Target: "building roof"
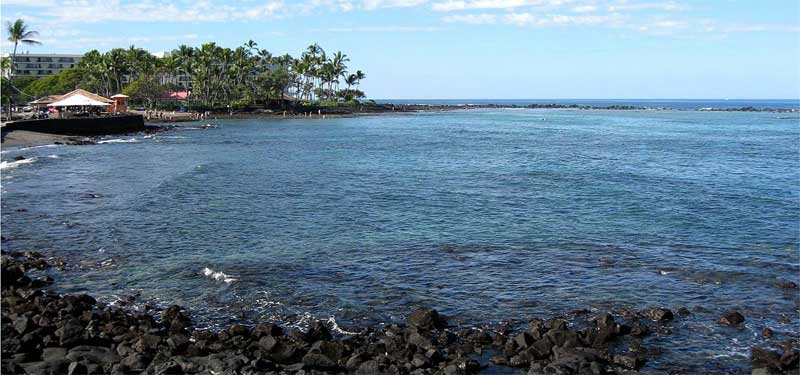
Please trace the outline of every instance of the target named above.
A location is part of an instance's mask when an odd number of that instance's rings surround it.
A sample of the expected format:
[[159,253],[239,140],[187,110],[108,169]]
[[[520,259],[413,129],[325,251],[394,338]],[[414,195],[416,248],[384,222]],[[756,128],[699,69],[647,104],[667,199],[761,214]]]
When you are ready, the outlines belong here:
[[116,94],[110,97],[113,99],[114,98],[129,98],[129,96],[122,94]]
[[58,100],[61,96],[62,95],[48,95],[39,98],[35,100],[28,103],[29,104],[35,105],[40,104],[49,104]]
[[101,96],[82,89],[77,89],[58,98],[58,100],[48,105],[49,106],[59,107],[64,106],[107,106],[115,101]]
[[175,91],[173,92],[165,92],[160,95],[161,100],[162,99],[171,99],[184,100],[188,99],[189,95],[189,91]]
[[92,93],[82,89],[77,89],[72,91],[61,96],[58,100],[63,100],[68,98],[72,96],[79,95],[83,96],[87,98],[101,102],[109,103],[113,103],[114,101],[108,98],[106,98],[97,94]]

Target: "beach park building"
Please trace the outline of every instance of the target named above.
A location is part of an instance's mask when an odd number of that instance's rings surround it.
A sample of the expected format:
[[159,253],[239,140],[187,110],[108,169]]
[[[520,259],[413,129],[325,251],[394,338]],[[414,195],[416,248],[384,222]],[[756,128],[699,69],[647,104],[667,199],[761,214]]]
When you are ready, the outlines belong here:
[[[80,54],[35,54],[26,52],[24,53],[18,53],[14,58],[14,72],[15,76],[42,77],[53,75],[63,70],[74,66],[79,63],[82,57]],[[3,58],[11,58],[11,54],[4,54]],[[5,74],[8,72],[2,72]]]
[[28,103],[32,106],[36,106],[37,110],[45,110],[62,115],[67,112],[107,112],[114,113],[127,111],[127,100],[128,96],[121,94],[114,95],[109,99],[82,89],[77,89],[63,95],[51,95],[40,98]]

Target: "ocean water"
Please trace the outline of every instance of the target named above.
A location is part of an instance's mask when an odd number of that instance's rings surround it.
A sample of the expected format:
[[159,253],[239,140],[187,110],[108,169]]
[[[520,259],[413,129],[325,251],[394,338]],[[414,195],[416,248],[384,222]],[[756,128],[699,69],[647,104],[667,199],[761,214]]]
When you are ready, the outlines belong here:
[[533,104],[546,104],[573,105],[600,107],[606,107],[623,105],[647,108],[669,108],[677,110],[696,110],[706,108],[728,109],[750,107],[762,109],[800,109],[800,99],[696,99],[692,100],[682,99],[375,99],[379,103],[438,105],[486,105],[490,104],[501,105],[512,105],[523,106]]
[[[677,369],[684,373],[710,369],[747,370],[751,345],[768,345],[759,332],[771,326],[777,340],[800,336],[798,291],[776,288],[778,280],[800,281],[800,120],[798,114],[668,111],[517,110],[476,110],[335,119],[211,121],[220,127],[202,130],[194,124],[152,136],[112,137],[97,145],[2,149],[2,232],[5,250],[37,250],[66,257],[72,266],[64,273],[55,273],[60,292],[91,292],[107,303],[134,294],[140,302],[189,306],[200,327],[272,319],[292,324],[331,318],[344,329],[400,320],[417,305],[433,306],[461,326],[551,316],[582,308],[613,312],[657,306],[691,309],[693,313],[670,324],[673,333],[649,336],[642,345],[661,349],[645,370]],[[748,318],[743,329],[721,328],[715,321],[730,308],[740,311]]]

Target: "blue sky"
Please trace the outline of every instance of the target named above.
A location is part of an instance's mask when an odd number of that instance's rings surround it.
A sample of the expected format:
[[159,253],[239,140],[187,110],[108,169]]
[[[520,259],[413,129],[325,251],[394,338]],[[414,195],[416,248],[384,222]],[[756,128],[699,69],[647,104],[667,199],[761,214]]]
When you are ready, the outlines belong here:
[[[211,41],[232,48],[252,39],[275,54],[289,53],[296,57],[310,44],[317,42],[328,52],[342,51],[350,57],[350,68],[363,70],[367,75],[361,86],[371,98],[800,98],[800,1],[752,1],[738,0],[697,1],[599,0],[305,0],[177,1],[74,0],[2,0],[2,21],[23,18],[39,35],[43,45],[25,49],[35,52],[79,53],[136,45],[154,52],[172,49],[180,44],[197,45]],[[10,52],[4,28],[2,50]]]

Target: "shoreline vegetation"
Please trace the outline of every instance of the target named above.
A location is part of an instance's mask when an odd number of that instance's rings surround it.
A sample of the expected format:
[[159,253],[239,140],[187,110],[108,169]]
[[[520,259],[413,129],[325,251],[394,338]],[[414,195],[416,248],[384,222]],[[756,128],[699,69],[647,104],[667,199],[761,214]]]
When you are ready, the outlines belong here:
[[[642,339],[650,335],[671,334],[669,323],[692,313],[683,307],[675,311],[660,307],[628,312],[614,316],[608,313],[591,314],[587,309],[548,319],[530,319],[525,327],[508,322],[477,327],[452,326],[435,310],[420,306],[402,324],[393,322],[352,332],[342,330],[331,322],[314,321],[304,330],[282,327],[272,322],[240,322],[215,331],[194,328],[189,312],[176,305],[158,307],[148,305],[138,310],[124,307],[127,303],[107,305],[88,295],[60,295],[52,291],[52,274],[70,267],[63,259],[34,252],[2,252],[2,373],[75,374],[126,374],[130,373],[153,374],[193,373],[202,374],[322,374],[345,373],[368,374],[475,374],[490,368],[512,367],[529,374],[638,374],[648,360],[659,357],[659,349],[642,347]],[[798,373],[800,361],[797,339],[772,342],[773,349],[754,347],[750,350],[753,374]],[[735,330],[747,319],[735,310],[723,315],[717,323]],[[771,338],[769,327],[761,334]]]
[[308,46],[297,59],[288,54],[277,56],[251,40],[234,49],[219,46],[214,42],[195,47],[182,45],[171,51],[156,55],[132,45],[128,48],[116,48],[104,53],[94,50],[85,53],[76,65],[50,76],[39,78],[13,76],[13,65],[5,58],[2,66],[10,67],[8,76],[3,77],[4,103],[26,103],[35,98],[60,94],[79,88],[107,97],[121,93],[129,96],[129,104],[142,107],[148,110],[175,110],[183,108],[199,112],[218,109],[234,110],[252,106],[268,109],[286,108],[289,104],[333,106],[358,104],[365,95],[359,88],[366,75],[362,70],[349,71],[349,57],[340,51],[328,53],[316,43]]

